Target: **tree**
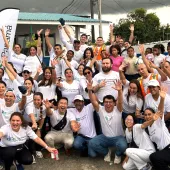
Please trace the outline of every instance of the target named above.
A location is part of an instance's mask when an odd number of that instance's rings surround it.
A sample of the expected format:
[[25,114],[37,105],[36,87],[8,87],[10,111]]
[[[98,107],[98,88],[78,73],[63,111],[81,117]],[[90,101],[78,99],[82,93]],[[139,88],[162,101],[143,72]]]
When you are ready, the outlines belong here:
[[130,23],[133,23],[135,26],[135,31],[134,33],[136,38],[136,42],[145,43],[156,41],[160,40],[160,21],[156,14],[154,13],[148,13],[147,15],[147,10],[143,9],[144,8],[139,8],[127,14],[127,19],[120,19],[118,25],[116,25],[115,30],[116,31],[114,31],[116,35],[121,35],[126,40],[128,40],[130,34],[129,29]]

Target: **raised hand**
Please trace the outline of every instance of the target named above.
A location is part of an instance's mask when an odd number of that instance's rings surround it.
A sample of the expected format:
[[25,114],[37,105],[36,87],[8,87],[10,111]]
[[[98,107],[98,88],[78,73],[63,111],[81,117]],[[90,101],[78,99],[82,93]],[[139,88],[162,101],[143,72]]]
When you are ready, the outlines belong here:
[[102,87],[106,86],[106,80],[102,80],[99,84],[99,88],[103,88]]
[[40,73],[42,72],[42,66],[39,66],[37,72]]
[[36,122],[32,124],[32,129],[35,130],[37,129],[37,123]]
[[114,83],[114,86],[112,88],[118,91],[122,90],[122,84],[120,80],[116,80]]
[[43,104],[45,105],[46,109],[50,108],[51,106],[51,102],[50,104],[49,100],[45,99],[47,100],[43,100]]
[[37,35],[40,36],[41,32],[42,34],[43,29],[39,30],[37,30]]
[[52,61],[51,59],[51,66],[54,67],[58,64],[58,60],[57,59],[53,59]]
[[153,62],[149,61],[149,66],[152,68],[156,69],[157,67]]
[[123,61],[119,68],[119,71],[123,71],[121,72],[125,71],[125,69],[127,66],[128,65],[124,62]]
[[140,52],[141,56],[142,55],[145,53],[144,44],[140,44],[138,48]]
[[56,81],[56,86],[60,88],[64,87],[63,86],[63,85],[58,78]]
[[62,25],[58,25],[58,30],[62,29]]
[[163,113],[159,111],[157,112],[153,115],[153,120],[155,121],[162,117],[162,115]]
[[111,24],[109,25],[110,31],[113,31],[114,30],[114,26],[113,23],[109,23]]
[[130,31],[134,31],[134,24],[130,24],[130,28],[129,26]]
[[45,32],[45,36],[49,36],[50,33],[50,29],[46,29]]
[[163,86],[161,86],[160,89],[159,94],[161,98],[165,98],[166,94],[167,94],[168,88]]
[[93,87],[92,86],[93,82],[91,81],[86,81],[87,85],[87,89],[89,90],[93,90]]

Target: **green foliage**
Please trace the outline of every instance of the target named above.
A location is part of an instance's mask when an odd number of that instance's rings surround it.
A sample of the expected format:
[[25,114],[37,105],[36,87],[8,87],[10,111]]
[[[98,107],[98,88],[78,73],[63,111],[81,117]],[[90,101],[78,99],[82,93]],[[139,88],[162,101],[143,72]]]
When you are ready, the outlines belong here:
[[134,31],[135,38],[135,42],[133,43],[137,43],[138,41],[141,43],[146,43],[156,41],[160,41],[158,40],[162,39],[162,34],[161,30],[160,21],[156,14],[154,13],[147,13],[147,10],[143,9],[144,8],[139,8],[127,14],[127,19],[120,19],[118,25],[115,26],[114,33],[117,35],[121,35],[126,40],[128,40],[130,35],[130,32],[129,27],[131,23],[133,23],[135,27],[135,33]]
[[26,47],[29,48],[32,46],[37,46],[38,40],[36,40],[35,35],[36,34],[33,34],[30,41],[26,41]]

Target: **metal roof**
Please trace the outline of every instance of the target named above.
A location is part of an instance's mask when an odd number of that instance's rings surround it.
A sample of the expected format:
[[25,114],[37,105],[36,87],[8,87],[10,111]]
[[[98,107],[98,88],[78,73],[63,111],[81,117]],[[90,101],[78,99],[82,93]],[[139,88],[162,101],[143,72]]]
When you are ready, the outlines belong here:
[[[65,14],[49,13],[31,13],[25,12],[21,12],[20,11],[18,20],[23,21],[57,21],[61,18],[63,18],[65,21],[70,22],[88,22],[99,23],[99,20],[95,19],[88,18],[84,17],[81,17],[69,14]],[[108,21],[101,21],[104,23],[108,23]]]

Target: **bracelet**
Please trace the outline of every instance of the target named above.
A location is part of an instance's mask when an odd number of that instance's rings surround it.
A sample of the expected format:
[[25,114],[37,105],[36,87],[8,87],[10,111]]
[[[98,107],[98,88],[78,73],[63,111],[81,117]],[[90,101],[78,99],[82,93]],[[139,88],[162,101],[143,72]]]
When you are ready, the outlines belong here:
[[45,148],[46,150],[48,147],[48,145],[46,145]]

